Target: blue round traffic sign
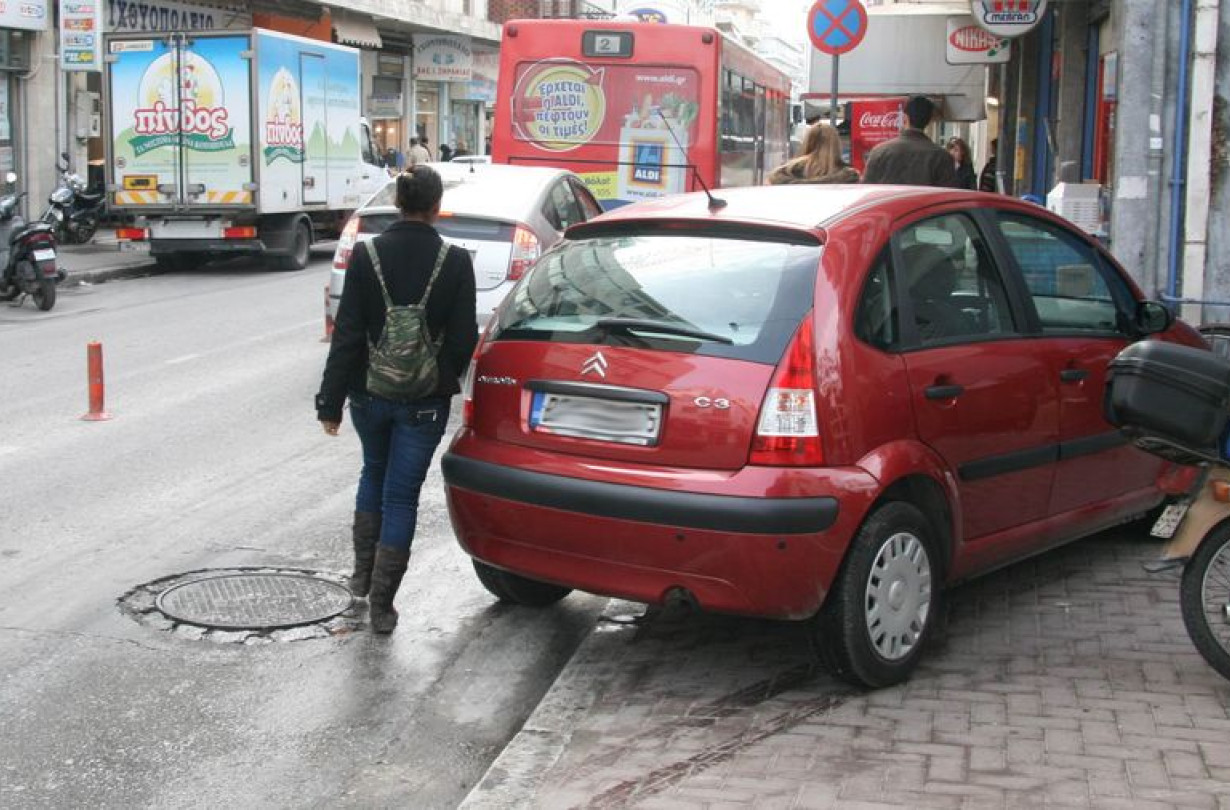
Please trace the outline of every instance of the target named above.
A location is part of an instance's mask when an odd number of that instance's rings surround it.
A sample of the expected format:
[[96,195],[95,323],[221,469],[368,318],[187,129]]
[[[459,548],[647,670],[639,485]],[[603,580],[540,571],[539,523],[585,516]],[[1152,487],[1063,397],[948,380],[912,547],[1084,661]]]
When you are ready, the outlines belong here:
[[856,47],[864,38],[867,28],[867,14],[860,0],[816,0],[808,14],[808,35],[815,48],[829,55],[836,56],[849,51]]

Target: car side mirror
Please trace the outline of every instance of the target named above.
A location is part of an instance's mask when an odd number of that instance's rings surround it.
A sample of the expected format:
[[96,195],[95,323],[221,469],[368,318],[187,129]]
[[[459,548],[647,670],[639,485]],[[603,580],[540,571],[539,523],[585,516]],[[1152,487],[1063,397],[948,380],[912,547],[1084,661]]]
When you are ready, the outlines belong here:
[[1143,336],[1163,332],[1170,328],[1175,320],[1173,313],[1161,303],[1154,301],[1144,301],[1137,304],[1135,316],[1135,326]]

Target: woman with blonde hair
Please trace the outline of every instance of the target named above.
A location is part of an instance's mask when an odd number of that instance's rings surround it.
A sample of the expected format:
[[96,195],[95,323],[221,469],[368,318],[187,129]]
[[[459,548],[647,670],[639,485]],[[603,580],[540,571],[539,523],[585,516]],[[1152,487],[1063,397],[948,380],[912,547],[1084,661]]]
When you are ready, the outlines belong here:
[[840,136],[835,128],[825,123],[817,123],[808,130],[803,145],[803,154],[775,169],[768,178],[768,184],[831,183],[856,183],[860,180],[858,172],[845,164],[842,158]]

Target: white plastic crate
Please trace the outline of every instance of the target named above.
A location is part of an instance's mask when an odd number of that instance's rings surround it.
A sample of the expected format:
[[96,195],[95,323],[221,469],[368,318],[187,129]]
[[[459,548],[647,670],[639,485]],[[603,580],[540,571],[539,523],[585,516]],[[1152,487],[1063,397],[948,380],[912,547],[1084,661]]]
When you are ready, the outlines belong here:
[[1101,183],[1058,183],[1047,195],[1045,207],[1067,219],[1088,233],[1098,233],[1102,228],[1102,219],[1100,199]]

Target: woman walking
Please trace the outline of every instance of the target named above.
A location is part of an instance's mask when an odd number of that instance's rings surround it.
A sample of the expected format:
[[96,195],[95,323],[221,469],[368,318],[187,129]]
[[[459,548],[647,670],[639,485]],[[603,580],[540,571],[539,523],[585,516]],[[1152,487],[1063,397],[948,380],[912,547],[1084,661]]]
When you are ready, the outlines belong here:
[[[428,166],[417,166],[396,178],[396,202],[402,218],[370,242],[356,244],[351,254],[328,357],[316,403],[318,419],[327,435],[337,436],[345,401],[349,399],[351,419],[361,443],[363,461],[356,499],[353,528],[354,570],[349,584],[356,597],[369,596],[371,630],[377,633],[391,633],[399,617],[392,604],[407,567],[416,523],[419,494],[434,453],[445,432],[451,396],[460,391],[458,380],[468,364],[477,336],[474,271],[469,253],[446,245],[432,226],[439,214],[443,188],[440,176]],[[408,373],[418,390],[408,397],[400,394],[408,370],[390,365],[412,359]]]
[[768,178],[768,184],[830,183],[859,183],[859,173],[854,169],[846,165],[842,158],[840,136],[835,128],[825,123],[817,123],[808,130],[803,142],[803,154],[775,169]]
[[957,188],[974,190],[978,188],[978,178],[972,162],[970,150],[968,145],[961,137],[951,137],[947,143],[946,148],[952,157],[957,178]]

